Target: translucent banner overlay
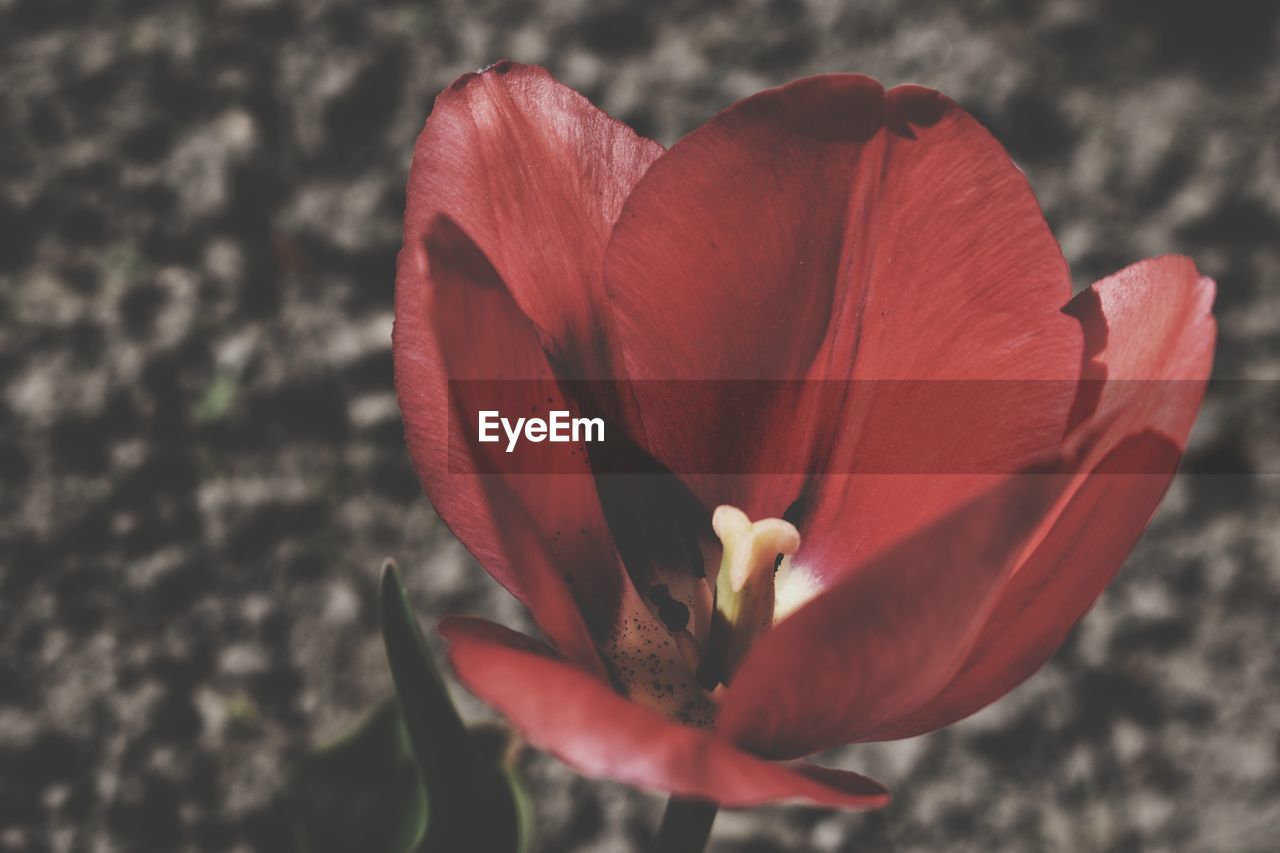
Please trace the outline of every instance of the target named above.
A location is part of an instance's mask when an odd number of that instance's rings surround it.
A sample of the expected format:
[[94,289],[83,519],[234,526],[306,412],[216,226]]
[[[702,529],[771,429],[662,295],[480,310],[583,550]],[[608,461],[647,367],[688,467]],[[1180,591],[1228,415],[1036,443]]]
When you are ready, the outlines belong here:
[[[1067,424],[1084,424],[1085,431],[1112,418],[1131,423],[1119,436],[1145,432],[1135,424],[1173,424],[1205,394],[1206,406],[1247,416],[1241,428],[1280,434],[1280,381],[1224,380],[1211,382],[1128,380],[800,380],[602,381],[453,380],[449,384],[449,472],[454,474],[737,475],[999,475],[1020,472],[1059,444]],[[1182,473],[1231,476],[1280,474],[1279,454],[1265,454],[1275,470],[1262,470],[1243,452],[1215,446],[1199,453],[1193,446],[1182,466]],[[1132,454],[1115,473],[1169,474],[1169,453]],[[1169,439],[1157,430],[1147,430],[1147,440]]]

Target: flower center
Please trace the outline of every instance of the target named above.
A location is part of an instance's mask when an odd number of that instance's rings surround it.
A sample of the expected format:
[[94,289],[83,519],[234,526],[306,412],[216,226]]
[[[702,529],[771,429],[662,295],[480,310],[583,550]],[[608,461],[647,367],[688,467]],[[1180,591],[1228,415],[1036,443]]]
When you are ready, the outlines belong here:
[[803,568],[792,565],[791,557],[800,549],[800,535],[793,523],[772,517],[752,522],[741,510],[727,505],[716,508],[711,525],[720,542],[718,571],[714,566],[717,553],[709,541],[703,553],[708,564],[706,579],[673,572],[658,577],[642,598],[631,591],[622,608],[625,616],[603,646],[618,683],[625,694],[678,722],[701,727],[713,726],[719,697],[756,638],[815,595],[817,585]]
[[[699,678],[708,689],[729,680],[756,637],[770,629],[776,617],[784,616],[795,606],[788,596],[780,596],[775,579],[781,580],[791,575],[790,559],[800,547],[800,535],[793,524],[777,518],[768,518],[752,522],[740,509],[723,504],[713,513],[712,526],[722,545],[721,565],[715,583],[715,605],[707,651]],[[779,612],[781,603],[787,612]]]

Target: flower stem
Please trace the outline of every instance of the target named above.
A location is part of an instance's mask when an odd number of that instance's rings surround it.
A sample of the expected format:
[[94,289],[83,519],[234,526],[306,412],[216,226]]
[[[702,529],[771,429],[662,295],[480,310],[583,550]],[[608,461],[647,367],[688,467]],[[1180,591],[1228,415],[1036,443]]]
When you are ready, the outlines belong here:
[[707,843],[718,808],[715,803],[702,800],[680,798],[673,796],[668,802],[653,850],[665,853],[701,853]]

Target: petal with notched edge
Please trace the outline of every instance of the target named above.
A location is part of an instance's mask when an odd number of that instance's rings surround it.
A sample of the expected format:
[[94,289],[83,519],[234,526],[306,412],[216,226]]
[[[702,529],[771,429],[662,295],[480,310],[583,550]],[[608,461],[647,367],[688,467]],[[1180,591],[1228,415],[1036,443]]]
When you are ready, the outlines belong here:
[[1216,327],[1210,311],[1214,294],[1213,282],[1199,275],[1189,258],[1167,256],[1135,264],[1079,293],[1066,310],[1083,325],[1094,370],[1081,390],[1081,429],[1100,429],[1100,435],[1083,449],[1076,480],[1060,506],[1043,524],[1039,543],[1014,574],[959,674],[939,695],[913,713],[864,736],[871,741],[929,732],[968,716],[1016,687],[1045,662],[1109,583],[1138,540],[1172,479],[1196,416],[1211,369]]

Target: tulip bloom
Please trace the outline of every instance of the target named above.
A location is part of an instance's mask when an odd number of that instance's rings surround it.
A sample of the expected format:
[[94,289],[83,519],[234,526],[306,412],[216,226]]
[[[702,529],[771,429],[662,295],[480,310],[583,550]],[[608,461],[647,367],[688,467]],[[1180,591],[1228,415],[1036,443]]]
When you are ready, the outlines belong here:
[[[1067,265],[1021,172],[980,124],[937,92],[844,74],[807,78],[739,101],[669,149],[639,136],[539,69],[504,62],[458,80],[439,96],[415,148],[396,287],[395,379],[414,468],[439,515],[482,565],[529,608],[548,644],[472,617],[442,623],[458,677],[534,743],[586,774],[736,807],[796,799],[853,809],[882,806],[889,795],[875,780],[801,760],[842,744],[915,736],[961,719],[1011,691],[1049,657],[1126,559],[1168,486],[1200,404],[1214,349],[1213,284],[1182,256],[1140,261],[1073,297]],[[666,476],[625,477],[484,467],[464,443],[467,388],[456,380],[525,380],[541,388],[550,409],[599,412]],[[1017,398],[975,421],[959,399],[940,402],[931,418],[896,403],[889,385],[818,406],[787,390],[786,381],[1002,382]],[[780,380],[746,410],[713,389],[692,398],[665,389],[666,380]],[[647,382],[650,393],[578,399],[569,380]]]

